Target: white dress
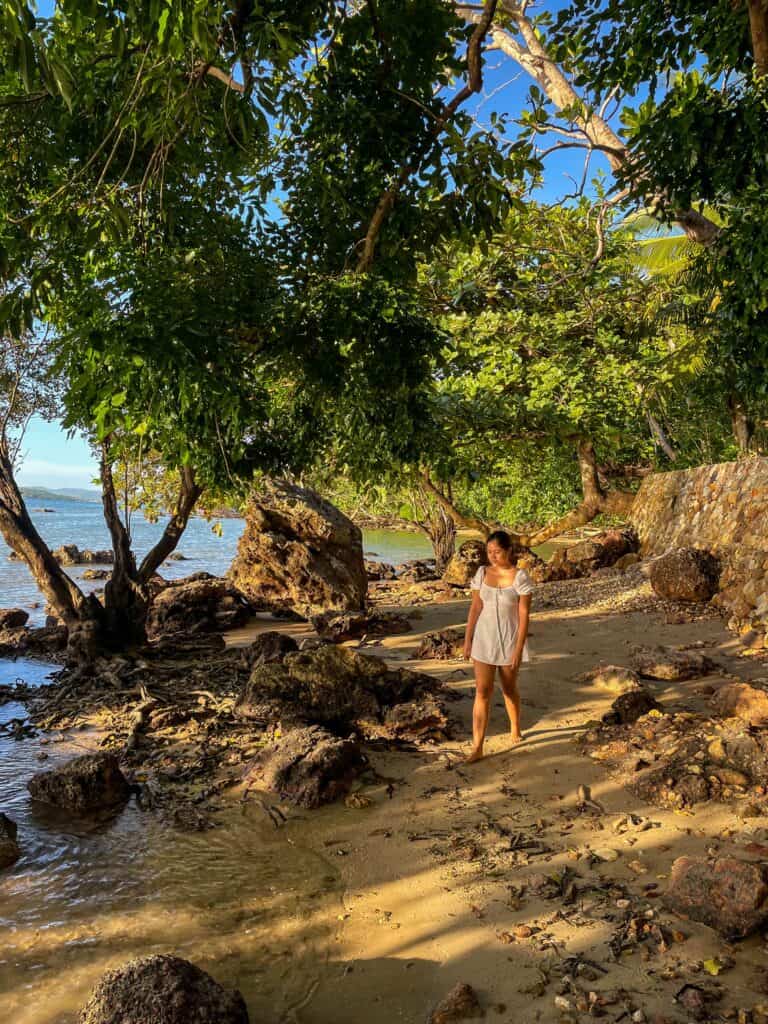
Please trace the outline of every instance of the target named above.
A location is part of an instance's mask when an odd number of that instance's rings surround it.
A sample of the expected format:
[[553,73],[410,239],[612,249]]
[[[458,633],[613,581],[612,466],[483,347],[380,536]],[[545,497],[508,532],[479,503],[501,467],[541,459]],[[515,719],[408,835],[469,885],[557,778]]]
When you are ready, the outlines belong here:
[[[532,593],[533,587],[529,576],[524,570],[518,569],[514,582],[509,586],[500,588],[487,585],[484,580],[486,567],[480,567],[470,585],[472,590],[478,590],[483,606],[475,627],[471,652],[472,659],[489,665],[508,665],[512,659],[518,628],[518,607],[519,597]],[[522,661],[530,661],[527,640],[523,648]]]

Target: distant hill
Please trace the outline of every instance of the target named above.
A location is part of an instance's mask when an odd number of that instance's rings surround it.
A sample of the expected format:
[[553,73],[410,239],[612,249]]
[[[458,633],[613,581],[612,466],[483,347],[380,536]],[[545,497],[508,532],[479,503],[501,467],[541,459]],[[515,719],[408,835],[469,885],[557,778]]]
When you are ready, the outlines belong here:
[[51,489],[40,487],[20,487],[21,493],[25,498],[43,502],[58,501],[92,502],[101,500],[97,491],[78,488],[71,488]]

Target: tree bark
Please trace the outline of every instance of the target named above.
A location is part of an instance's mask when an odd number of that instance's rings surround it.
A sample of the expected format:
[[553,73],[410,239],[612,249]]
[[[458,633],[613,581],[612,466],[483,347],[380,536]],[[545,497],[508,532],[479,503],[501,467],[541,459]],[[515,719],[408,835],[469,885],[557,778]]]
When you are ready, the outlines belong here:
[[196,483],[194,471],[191,467],[182,467],[181,472],[181,481],[179,494],[174,511],[160,539],[143,560],[139,568],[139,579],[146,585],[162,563],[175,549],[185,529],[196,504],[204,490]]
[[[549,55],[532,22],[526,15],[523,6],[510,0],[502,0],[501,9],[514,23],[522,39],[522,43],[502,26],[493,25],[488,34],[494,47],[506,54],[530,75],[553,104],[560,110],[583,110],[586,106],[567,77]],[[604,119],[594,112],[587,116],[573,115],[573,121],[583,133],[588,146],[605,153],[613,172],[630,170],[630,155],[626,146]],[[674,211],[674,220],[691,240],[706,245],[715,241],[720,232],[720,228],[695,209]],[[456,7],[460,16],[470,23],[476,23],[480,16],[471,5],[464,5],[457,0]]]
[[751,38],[756,75],[760,77],[768,75],[768,3],[764,0],[747,0]]
[[432,545],[435,557],[437,575],[442,576],[454,554],[457,531],[455,522],[449,514],[441,507],[437,507],[432,515],[419,524],[429,538]]
[[8,546],[26,562],[39,588],[56,613],[68,627],[93,614],[93,604],[64,571],[54,558],[51,551],[34,526],[15,480],[13,467],[5,440],[0,440],[0,529]]
[[749,453],[754,432],[754,422],[749,416],[745,404],[739,395],[731,394],[728,398],[728,406],[730,411],[733,434],[741,454]]

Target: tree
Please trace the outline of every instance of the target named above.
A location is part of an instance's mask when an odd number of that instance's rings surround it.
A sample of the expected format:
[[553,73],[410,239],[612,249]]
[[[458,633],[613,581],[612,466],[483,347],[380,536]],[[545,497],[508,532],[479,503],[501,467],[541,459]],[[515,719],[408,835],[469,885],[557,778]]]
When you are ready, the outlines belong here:
[[[610,488],[609,478],[630,478],[637,464],[648,466],[653,456],[652,418],[665,398],[692,370],[672,357],[688,338],[686,326],[662,323],[653,315],[662,291],[668,301],[672,289],[639,274],[633,261],[632,238],[603,224],[601,259],[594,259],[594,231],[599,212],[584,202],[580,208],[538,207],[531,204],[512,215],[488,247],[448,246],[439,259],[424,268],[423,277],[441,327],[449,338],[438,367],[433,419],[442,427],[432,461],[443,479],[454,475],[505,479],[504,461],[516,457],[533,462],[569,445],[581,483],[581,501],[568,514],[520,539],[534,545],[604,513],[625,514],[633,500],[631,490]],[[483,527],[477,516],[464,516],[446,500],[442,502],[461,526]]]
[[[30,529],[8,464],[2,468],[9,501],[0,498],[0,525],[69,626],[81,623],[111,647],[142,639],[149,577],[176,543],[203,487],[262,471],[300,468],[337,437],[369,465],[414,453],[414,418],[424,410],[419,388],[439,336],[408,289],[420,247],[459,224],[469,232],[488,230],[507,202],[507,184],[495,177],[519,166],[458,111],[482,80],[481,47],[495,3],[488,1],[486,23],[469,31],[441,0],[426,4],[369,3],[348,8],[325,2],[239,4],[139,6],[64,0],[50,19],[37,19],[23,3],[2,6],[0,118],[6,145],[0,157],[0,268],[3,278],[0,324],[15,339],[41,320],[55,328],[50,344],[64,382],[65,423],[88,431],[101,448],[105,513],[115,548],[115,565],[103,610],[71,584],[62,589],[48,550]],[[118,508],[113,462],[153,450],[182,475],[175,512],[159,545],[137,566]],[[338,179],[329,158],[342,143],[351,173]],[[447,101],[439,94],[465,73],[468,81]],[[449,190],[447,176],[478,188]]]

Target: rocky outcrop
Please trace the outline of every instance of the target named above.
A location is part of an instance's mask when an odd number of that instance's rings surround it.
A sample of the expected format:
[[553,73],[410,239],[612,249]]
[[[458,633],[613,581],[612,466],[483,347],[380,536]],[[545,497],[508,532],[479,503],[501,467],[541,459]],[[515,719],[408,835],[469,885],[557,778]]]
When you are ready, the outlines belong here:
[[86,549],[80,550],[76,544],[66,544],[53,551],[53,557],[63,566],[69,566],[87,564],[101,564],[105,565],[114,563],[114,554],[112,550],[95,550]]
[[70,810],[86,812],[109,808],[128,800],[131,789],[120,769],[116,759],[112,754],[98,753],[80,756],[56,768],[35,774],[28,782],[27,788],[34,799]]
[[[404,669],[391,669],[382,659],[358,654],[345,648],[329,645],[288,655],[280,663],[255,667],[236,705],[235,714],[267,723],[319,724],[342,736],[354,731],[366,738],[422,740],[444,739],[449,730],[448,716],[442,704],[443,688],[439,682],[424,674]],[[389,714],[395,707],[399,709],[396,714]],[[407,710],[400,705],[412,704]]]
[[611,708],[603,717],[603,722],[610,725],[621,724],[630,724],[635,722],[650,711],[663,711],[662,707],[648,691],[642,688],[632,689],[616,698],[612,704]]
[[306,617],[326,611],[356,611],[364,606],[367,584],[360,529],[336,508],[313,491],[287,483],[278,483],[250,501],[246,514],[246,525],[229,575],[235,587],[256,605],[267,608],[288,608]]
[[369,581],[388,581],[396,578],[396,574],[394,566],[386,562],[364,560],[364,566],[366,574]]
[[695,678],[708,674],[716,668],[715,663],[705,655],[696,651],[682,651],[660,646],[634,651],[631,660],[633,669],[641,676],[658,680],[677,681]]
[[7,609],[0,609],[0,631],[22,627],[27,623],[29,616],[25,610],[20,608],[11,608]]
[[179,633],[219,632],[243,625],[251,615],[250,605],[228,580],[205,573],[198,573],[189,577],[169,583],[154,596],[147,619],[147,632],[150,637]]
[[0,630],[0,657],[16,657],[20,655],[34,653],[54,658],[67,647],[68,631],[64,625],[53,625],[44,627],[32,628],[24,626]]
[[20,849],[17,842],[17,827],[15,823],[3,813],[0,813],[0,871],[14,863],[20,855]]
[[314,725],[288,730],[258,754],[248,767],[245,776],[246,781],[266,789],[293,805],[311,809],[345,796],[366,763],[357,741],[350,738],[339,738],[320,726]]
[[241,667],[250,670],[258,666],[282,661],[287,654],[292,653],[298,650],[298,646],[295,640],[286,634],[275,631],[267,631],[257,636],[255,640],[248,646],[242,649],[240,660]]
[[428,633],[423,638],[416,652],[416,658],[426,660],[453,660],[462,656],[465,632],[464,628],[448,628],[442,630]]
[[653,560],[649,566],[648,575],[655,593],[663,599],[684,602],[707,602],[717,593],[720,570],[718,560],[707,551],[690,548],[678,548],[670,551]]
[[415,559],[400,564],[396,566],[397,579],[403,582],[421,583],[420,582],[436,580],[438,578],[437,574],[435,561],[431,559]]
[[329,612],[311,616],[310,622],[320,638],[339,643],[368,636],[400,635],[409,632],[411,628],[410,622],[406,616],[393,613],[370,614],[365,612],[351,613]]
[[715,712],[726,718],[734,717],[743,721],[754,727],[765,727],[768,723],[768,693],[748,683],[731,683],[723,686],[713,695],[711,703]]
[[636,553],[638,545],[637,537],[631,529],[610,529],[590,538],[556,551],[544,567],[535,567],[531,577],[537,582],[545,582],[581,578],[602,569],[614,566],[619,560]]
[[188,961],[172,956],[154,955],[132,960],[103,976],[80,1014],[79,1024],[193,1024],[248,1024],[248,1015],[244,1000],[238,991],[228,992],[206,973]]
[[469,540],[462,543],[451,559],[442,577],[443,582],[450,585],[465,588],[469,586],[475,574],[480,567],[488,564],[485,542],[477,540]]
[[728,615],[730,627],[741,632],[751,629],[758,631],[762,647],[768,634],[768,546],[764,526],[768,519],[768,458],[753,457],[735,462],[704,466],[685,471],[651,474],[643,480],[630,515],[639,537],[643,556],[656,556],[677,548],[703,549],[716,557],[721,565],[718,594],[711,600]]
[[765,925],[768,920],[768,865],[746,861],[730,857],[711,860],[699,857],[681,857],[674,861],[667,890],[663,897],[665,905],[678,914],[711,927],[725,938],[731,940],[744,938]]

